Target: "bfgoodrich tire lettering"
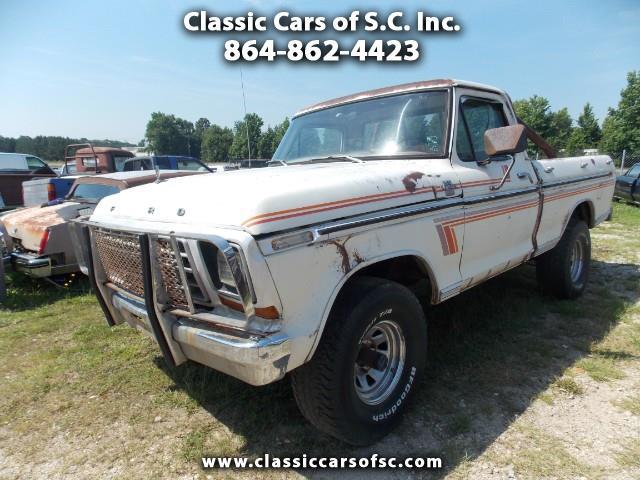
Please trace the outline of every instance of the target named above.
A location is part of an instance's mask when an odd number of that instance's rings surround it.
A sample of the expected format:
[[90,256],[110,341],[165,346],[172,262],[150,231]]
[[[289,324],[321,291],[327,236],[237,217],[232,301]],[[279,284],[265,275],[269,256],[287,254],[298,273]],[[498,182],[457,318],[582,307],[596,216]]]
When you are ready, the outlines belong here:
[[563,299],[571,299],[576,298],[582,294],[587,284],[590,269],[591,249],[590,233],[585,221],[572,217],[558,245],[548,252],[540,256],[536,261],[537,278],[539,287],[542,292]]
[[[411,291],[398,283],[371,277],[363,277],[354,280],[337,302],[325,328],[321,341],[311,361],[292,372],[292,386],[297,403],[305,417],[320,430],[354,445],[366,445],[376,441],[388,433],[398,422],[418,384],[424,370],[426,357],[427,325],[421,306]],[[376,374],[367,378],[366,372],[388,372],[387,376]],[[373,380],[377,375],[381,381],[378,390]]]

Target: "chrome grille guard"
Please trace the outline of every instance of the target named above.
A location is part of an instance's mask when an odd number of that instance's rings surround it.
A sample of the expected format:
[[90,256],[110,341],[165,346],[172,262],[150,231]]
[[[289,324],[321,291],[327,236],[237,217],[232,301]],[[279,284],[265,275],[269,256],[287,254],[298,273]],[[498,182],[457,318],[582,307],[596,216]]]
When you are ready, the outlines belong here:
[[[140,238],[144,236],[148,237],[153,292],[153,302],[161,311],[182,310],[181,316],[190,316],[206,319],[206,307],[210,309],[222,307],[229,310],[221,300],[221,295],[237,301],[244,308],[244,317],[241,321],[237,316],[228,318],[230,326],[238,327],[263,333],[266,326],[263,321],[255,316],[255,296],[250,280],[243,270],[242,254],[234,249],[233,245],[225,239],[216,235],[184,234],[177,233],[163,234],[114,226],[107,226],[86,220],[76,222],[80,228],[87,228],[93,257],[87,260],[92,262],[98,281],[108,281],[109,276],[101,263],[96,242],[96,232],[111,232],[116,235],[130,235]],[[202,257],[198,250],[198,242],[207,242],[214,245],[225,257],[237,288],[237,294],[229,292],[220,293],[214,284]],[[159,258],[159,245],[166,249],[169,245],[172,252],[179,281],[172,275],[165,259]],[[180,289],[184,295],[184,304],[179,303]],[[272,325],[268,330],[272,330],[276,325]]]

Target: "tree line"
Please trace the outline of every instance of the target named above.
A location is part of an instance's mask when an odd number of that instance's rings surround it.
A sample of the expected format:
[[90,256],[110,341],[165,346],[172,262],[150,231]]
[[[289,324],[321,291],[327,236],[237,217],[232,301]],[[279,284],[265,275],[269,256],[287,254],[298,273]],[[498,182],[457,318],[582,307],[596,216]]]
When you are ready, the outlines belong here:
[[94,145],[112,147],[132,147],[136,145],[123,141],[104,139],[106,140],[90,140],[86,138],[73,138],[57,136],[43,136],[41,135],[33,137],[27,136],[21,136],[17,138],[7,137],[0,136],[0,152],[13,153],[26,153],[34,155],[46,161],[59,161],[64,160],[64,150],[67,145],[72,144],[90,143]]
[[[640,72],[632,71],[627,74],[627,84],[621,92],[620,100],[616,108],[609,108],[601,128],[590,103],[586,103],[576,122],[570,116],[566,107],[555,112],[551,110],[549,102],[546,98],[536,95],[529,98],[515,101],[514,107],[518,116],[545,139],[563,156],[581,155],[586,149],[595,149],[619,159],[624,149],[633,154],[640,154]],[[538,153],[533,145],[530,145],[530,153],[534,154]]]
[[223,162],[249,158],[259,158],[270,159],[287,129],[290,121],[286,119],[277,125],[264,128],[264,120],[257,113],[249,113],[241,120],[235,122],[233,128],[223,127],[212,123],[206,118],[200,118],[194,123],[171,114],[167,114],[160,112],[154,112],[146,126],[145,139],[141,142],[148,150],[158,154],[185,154],[196,157],[207,162]]
[[[640,70],[627,73],[627,84],[621,92],[619,103],[615,109],[610,107],[601,127],[591,105],[587,102],[577,120],[572,119],[566,107],[553,112],[546,97],[535,95],[527,99],[515,100],[514,105],[517,115],[551,144],[562,156],[579,155],[586,149],[598,148],[600,152],[619,158],[623,150],[636,155],[640,155]],[[146,126],[145,137],[138,145],[157,154],[177,154],[197,157],[207,162],[222,162],[248,158],[271,158],[289,125],[288,118],[273,126],[266,127],[262,118],[257,113],[249,113],[230,128],[214,124],[208,118],[200,118],[194,123],[171,114],[153,112]],[[91,143],[102,146],[135,146],[130,143],[114,140],[91,140],[52,136],[44,136],[11,138],[0,136],[0,151],[30,153],[46,160],[62,160],[65,145],[72,143]],[[531,154],[536,155],[535,146],[530,145]]]
[[[620,157],[623,150],[640,155],[640,72],[633,71],[628,73],[626,87],[622,90],[620,100],[616,108],[610,108],[601,126],[594,113],[592,105],[587,101],[576,121],[571,117],[566,107],[553,111],[547,98],[535,95],[527,99],[516,100],[513,105],[517,115],[551,144],[561,156],[581,155],[586,149],[597,149],[616,158]],[[264,123],[261,117],[254,113],[247,114],[244,119],[236,122],[232,129],[213,124],[204,117],[194,123],[156,111],[147,124],[145,141],[149,149],[159,154],[184,153],[199,157],[206,161],[227,161],[251,157],[270,159],[289,125],[288,119],[277,125],[264,129]],[[534,145],[530,144],[530,154],[534,156],[539,153]]]

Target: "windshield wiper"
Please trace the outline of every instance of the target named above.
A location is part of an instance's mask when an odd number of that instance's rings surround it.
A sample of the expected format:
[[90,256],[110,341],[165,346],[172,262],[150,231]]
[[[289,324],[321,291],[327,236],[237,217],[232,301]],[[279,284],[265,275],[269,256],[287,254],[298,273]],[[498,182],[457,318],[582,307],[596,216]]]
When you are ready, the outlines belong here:
[[270,160],[265,163],[269,166],[270,166],[278,164],[284,166],[288,166],[288,165],[285,161],[281,160]]

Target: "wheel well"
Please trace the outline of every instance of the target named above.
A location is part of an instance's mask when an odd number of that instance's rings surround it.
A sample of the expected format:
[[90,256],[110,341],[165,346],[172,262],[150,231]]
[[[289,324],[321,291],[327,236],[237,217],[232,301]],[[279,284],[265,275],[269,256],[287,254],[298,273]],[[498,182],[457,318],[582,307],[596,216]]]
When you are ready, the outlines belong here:
[[594,214],[594,210],[592,204],[588,201],[584,201],[576,206],[572,214],[572,218],[578,218],[582,220],[587,224],[589,228],[593,228],[595,221]]
[[386,279],[399,283],[411,289],[422,303],[429,303],[429,301],[435,300],[435,283],[432,279],[430,270],[425,261],[417,256],[409,255],[405,255],[384,260],[374,263],[363,268],[354,273],[343,286],[340,293],[347,291],[351,282],[355,279],[364,276],[374,277]]

